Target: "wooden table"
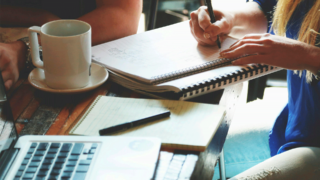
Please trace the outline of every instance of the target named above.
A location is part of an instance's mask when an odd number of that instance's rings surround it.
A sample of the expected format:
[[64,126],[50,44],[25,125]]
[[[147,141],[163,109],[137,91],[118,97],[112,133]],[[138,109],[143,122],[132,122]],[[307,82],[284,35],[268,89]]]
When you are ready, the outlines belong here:
[[[14,118],[16,121],[17,130],[20,135],[67,135],[72,126],[76,123],[77,120],[91,103],[98,95],[117,96],[121,97],[144,98],[149,98],[145,96],[134,92],[128,89],[122,87],[110,81],[108,81],[96,89],[88,92],[76,94],[54,94],[45,92],[38,90],[31,86],[27,79],[27,75],[25,73],[8,93],[9,96]],[[227,106],[227,114],[217,132],[206,151],[201,153],[197,152],[175,151],[170,153],[179,154],[192,154],[197,156],[198,160],[193,171],[190,179],[203,180],[211,180],[213,176],[215,166],[223,146],[235,108],[235,105],[242,89],[242,84],[238,84],[222,91],[218,91],[214,93],[208,94],[191,100],[191,101],[218,104],[219,102]],[[162,150],[162,152],[166,152],[166,150]]]

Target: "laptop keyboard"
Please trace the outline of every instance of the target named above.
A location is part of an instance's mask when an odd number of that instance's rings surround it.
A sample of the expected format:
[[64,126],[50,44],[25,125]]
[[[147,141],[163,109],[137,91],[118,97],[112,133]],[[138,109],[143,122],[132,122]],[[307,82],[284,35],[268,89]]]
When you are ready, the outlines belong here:
[[81,180],[85,179],[87,173],[96,150],[98,145],[97,143],[32,143],[16,174],[14,180],[32,180],[30,179],[39,180],[55,180],[60,179],[65,180],[72,179]]

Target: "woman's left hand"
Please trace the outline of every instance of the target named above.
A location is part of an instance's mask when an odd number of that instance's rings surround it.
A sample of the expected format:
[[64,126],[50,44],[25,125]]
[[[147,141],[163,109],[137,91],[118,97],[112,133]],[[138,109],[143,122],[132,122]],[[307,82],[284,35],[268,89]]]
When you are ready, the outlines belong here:
[[320,64],[320,48],[295,40],[279,36],[268,34],[251,34],[247,35],[235,43],[228,49],[221,52],[221,56],[228,58],[236,58],[247,54],[252,55],[246,57],[240,58],[234,61],[233,60],[233,65],[241,65],[254,63],[265,64],[295,70],[302,70],[307,69],[312,71],[312,72],[316,71]]

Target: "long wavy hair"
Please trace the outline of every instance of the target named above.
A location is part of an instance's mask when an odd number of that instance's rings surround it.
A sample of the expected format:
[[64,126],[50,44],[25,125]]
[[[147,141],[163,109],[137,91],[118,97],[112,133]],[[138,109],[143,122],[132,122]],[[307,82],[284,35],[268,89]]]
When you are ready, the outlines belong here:
[[[320,0],[316,0],[314,4],[307,14],[305,16],[299,32],[298,40],[302,42],[304,42],[311,45],[316,45],[316,39],[318,34],[319,36],[320,22]],[[273,18],[272,28],[276,35],[282,36],[286,36],[286,30],[287,24],[294,11],[298,5],[304,1],[309,1],[307,0],[278,0],[278,2],[274,13]],[[306,74],[307,82],[311,82],[313,74],[309,71],[308,70]],[[300,71],[299,74],[302,75],[302,71]],[[296,74],[299,71],[295,71]]]

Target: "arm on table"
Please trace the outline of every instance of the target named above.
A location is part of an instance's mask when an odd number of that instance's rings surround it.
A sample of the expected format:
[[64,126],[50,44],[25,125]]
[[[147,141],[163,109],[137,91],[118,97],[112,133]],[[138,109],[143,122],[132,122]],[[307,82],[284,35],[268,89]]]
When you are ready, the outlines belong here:
[[87,22],[91,25],[92,29],[92,45],[101,44],[101,43],[113,40],[130,35],[134,34],[137,32],[139,20],[142,10],[142,1],[140,0],[96,0],[97,8],[93,11],[77,19]]
[[[89,23],[92,27],[92,44],[94,45],[130,35],[135,34],[137,31],[139,20],[142,10],[142,0],[96,0],[97,8],[94,10],[78,18],[78,19]],[[50,21],[61,19],[53,14],[47,11],[39,9],[31,8],[20,7],[6,6],[2,6],[0,9],[0,19],[1,25],[20,27],[27,27],[36,25],[40,26]]]

